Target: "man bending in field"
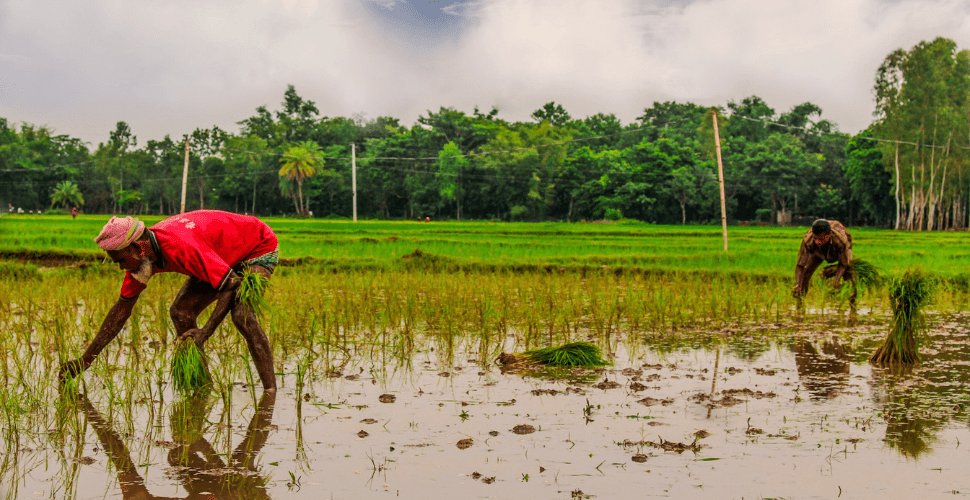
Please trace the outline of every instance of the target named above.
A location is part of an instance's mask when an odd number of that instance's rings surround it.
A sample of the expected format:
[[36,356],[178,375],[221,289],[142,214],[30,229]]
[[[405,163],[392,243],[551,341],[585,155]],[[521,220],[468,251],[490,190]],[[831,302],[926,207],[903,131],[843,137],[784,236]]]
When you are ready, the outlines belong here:
[[812,275],[823,261],[830,263],[839,262],[832,284],[837,287],[841,286],[841,281],[852,259],[852,242],[851,235],[839,221],[818,219],[813,224],[802,240],[797,259],[795,273],[795,284],[792,297],[799,298],[807,293]]
[[[192,337],[202,353],[204,344],[230,312],[233,323],[245,339],[265,391],[276,391],[276,383],[271,346],[252,309],[236,299],[236,289],[240,286],[243,269],[247,268],[269,279],[278,261],[278,241],[273,231],[257,218],[218,211],[201,210],[170,217],[146,229],[144,223],[133,217],[112,217],[94,240],[122,270],[126,271],[121,288],[120,297],[110,310],[98,333],[80,358],[63,364],[60,371],[61,378],[76,376],[89,367],[97,356],[118,334],[128,319],[139,296],[155,273],[174,272],[189,276],[169,309],[179,339]],[[196,320],[201,312],[212,303],[217,304],[207,323],[199,330]]]

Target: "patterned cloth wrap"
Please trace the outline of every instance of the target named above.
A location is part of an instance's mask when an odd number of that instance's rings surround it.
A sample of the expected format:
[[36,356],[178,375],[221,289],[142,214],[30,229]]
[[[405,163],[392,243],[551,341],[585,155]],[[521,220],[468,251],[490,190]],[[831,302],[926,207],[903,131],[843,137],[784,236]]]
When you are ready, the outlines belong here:
[[279,246],[276,250],[243,262],[240,264],[244,267],[255,265],[258,265],[266,268],[272,273],[279,262]]

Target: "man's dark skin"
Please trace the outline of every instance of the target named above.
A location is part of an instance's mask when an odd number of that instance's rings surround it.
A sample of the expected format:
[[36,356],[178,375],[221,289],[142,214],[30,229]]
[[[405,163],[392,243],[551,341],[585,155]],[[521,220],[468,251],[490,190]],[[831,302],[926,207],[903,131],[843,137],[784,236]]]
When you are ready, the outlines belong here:
[[[180,339],[192,337],[200,350],[204,353],[204,344],[227,315],[231,314],[233,323],[245,339],[265,391],[276,391],[276,380],[272,360],[271,346],[253,310],[236,299],[235,295],[242,279],[232,270],[229,278],[221,290],[216,290],[208,283],[190,276],[178,293],[170,309],[170,315],[175,327],[176,334]],[[63,364],[60,370],[60,378],[75,377],[89,367],[97,356],[119,333],[128,319],[138,298],[128,299],[119,297],[108,313],[96,336],[80,358]],[[147,229],[140,239],[123,249],[115,251],[107,251],[108,257],[124,271],[137,272],[145,259],[152,263],[158,262],[158,258],[148,238]],[[206,324],[198,329],[197,319],[203,310],[215,301],[215,308]],[[255,265],[249,268],[268,279],[273,272],[263,266]]]

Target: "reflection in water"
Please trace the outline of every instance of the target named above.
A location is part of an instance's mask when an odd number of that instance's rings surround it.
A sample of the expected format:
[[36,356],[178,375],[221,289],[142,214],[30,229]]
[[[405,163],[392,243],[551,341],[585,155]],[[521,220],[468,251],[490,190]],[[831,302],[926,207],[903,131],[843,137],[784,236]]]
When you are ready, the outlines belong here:
[[[168,460],[173,469],[172,473],[181,483],[188,493],[187,498],[232,499],[240,498],[251,499],[270,498],[265,487],[268,479],[260,475],[255,464],[259,453],[269,436],[276,395],[264,393],[249,424],[244,440],[233,451],[226,462],[223,455],[218,453],[204,437],[203,430],[210,405],[206,396],[189,398],[177,404],[170,419],[173,438],[178,444],[169,452]],[[151,494],[131,457],[131,453],[121,438],[87,399],[82,397],[81,403],[88,419],[95,431],[101,444],[115,468],[124,499],[139,499],[172,498],[155,496]]]
[[906,365],[897,365],[882,369],[872,369],[873,400],[882,404],[883,410],[882,418],[887,424],[885,442],[891,447],[895,448],[904,456],[915,458],[930,450],[936,439],[936,433],[943,425],[947,419],[941,416],[937,418],[925,418],[936,413],[931,410],[931,398],[925,397],[930,386],[914,383],[924,379],[914,377],[912,366]]
[[820,349],[808,339],[796,339],[792,348],[795,355],[796,368],[802,385],[807,389],[814,400],[823,400],[837,398],[847,386],[850,374],[850,359],[843,346],[834,338],[822,342]]

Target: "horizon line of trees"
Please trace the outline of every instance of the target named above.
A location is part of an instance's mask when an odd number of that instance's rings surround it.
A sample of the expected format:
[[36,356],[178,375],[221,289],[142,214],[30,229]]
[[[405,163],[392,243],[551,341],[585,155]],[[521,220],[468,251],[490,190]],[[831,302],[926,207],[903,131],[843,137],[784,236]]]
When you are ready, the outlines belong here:
[[0,203],[37,210],[78,206],[89,213],[175,214],[180,210],[185,141],[190,143],[187,210],[210,208],[262,215],[327,216],[348,217],[352,214],[351,147],[356,157],[358,214],[363,218],[406,219],[588,220],[625,218],[662,224],[720,223],[720,206],[712,116],[718,115],[729,220],[776,224],[806,223],[817,217],[906,230],[967,229],[970,185],[970,51],[958,49],[952,40],[940,38],[889,54],[876,73],[874,122],[854,137],[838,131],[837,124],[822,118],[822,108],[808,101],[779,113],[756,95],[712,109],[687,102],[653,102],[634,122],[624,125],[611,113],[576,119],[554,101],[533,112],[529,123],[500,120],[497,109],[467,113],[446,106],[418,117],[413,127],[401,126],[397,117],[326,117],[290,84],[277,111],[260,105],[253,115],[238,122],[239,133],[200,128],[175,141],[169,136],[142,144],[123,120],[92,152],[83,141],[23,122],[19,127],[0,117]]

